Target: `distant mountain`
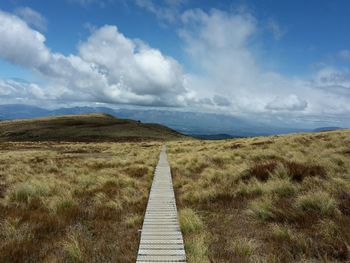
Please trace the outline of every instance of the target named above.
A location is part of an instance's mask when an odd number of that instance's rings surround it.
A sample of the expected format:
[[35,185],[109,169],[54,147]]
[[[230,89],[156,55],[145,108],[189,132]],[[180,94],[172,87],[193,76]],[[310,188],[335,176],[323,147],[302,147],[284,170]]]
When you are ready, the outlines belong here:
[[44,109],[32,106],[17,104],[15,105],[0,105],[0,119],[6,120],[52,116],[71,114],[85,114],[89,113],[102,112],[121,118],[139,120],[145,123],[158,123],[166,126],[185,134],[194,135],[216,135],[225,134],[234,137],[244,137],[266,135],[310,131],[306,129],[297,129],[282,127],[278,127],[264,124],[257,121],[249,121],[236,117],[228,115],[209,113],[187,112],[163,110],[113,109],[105,107],[80,107],[62,108],[51,110]]
[[219,134],[205,135],[195,134],[191,134],[192,137],[204,140],[220,140],[229,139],[238,138],[227,134]]
[[338,127],[319,127],[321,128],[317,128],[312,131],[316,132],[320,132],[331,131],[343,129],[344,128]]
[[116,141],[165,140],[180,139],[185,138],[185,136],[167,127],[157,124],[146,124],[133,120],[116,118],[108,114],[94,113],[95,114],[66,115],[33,119],[17,120],[4,121],[0,122],[0,141],[84,141],[88,142],[101,141]]

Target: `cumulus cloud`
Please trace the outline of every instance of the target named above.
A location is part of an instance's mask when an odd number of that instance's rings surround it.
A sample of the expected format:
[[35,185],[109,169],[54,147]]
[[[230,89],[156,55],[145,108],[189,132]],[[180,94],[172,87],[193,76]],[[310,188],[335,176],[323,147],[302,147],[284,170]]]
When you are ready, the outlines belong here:
[[23,80],[15,79],[9,79],[7,80],[0,80],[0,98],[6,102],[6,100],[10,99],[11,100],[15,99],[16,100],[26,100],[30,99],[39,100],[44,99],[46,98],[44,92],[41,87],[40,87],[36,84],[30,83]]
[[45,37],[40,33],[30,28],[23,20],[16,16],[0,11],[0,57],[5,59],[13,63],[29,67],[37,67],[48,62],[49,61],[50,53],[49,49],[45,45]]
[[40,33],[32,29],[22,20],[15,16],[2,12],[0,12],[0,33],[2,37],[0,41],[0,57],[17,64],[27,66],[44,77],[47,82],[47,87],[45,91],[51,99],[82,100],[115,103],[125,103],[143,105],[168,106],[175,106],[184,105],[192,95],[185,87],[185,76],[179,63],[171,57],[164,56],[159,50],[150,47],[141,41],[129,39],[119,32],[116,26],[104,26],[95,30],[87,40],[81,43],[78,48],[78,54],[66,56],[59,53],[52,53],[45,45],[45,37]]
[[[264,103],[260,101],[264,96],[256,98],[257,92],[262,93],[261,89],[257,85],[257,79],[262,78],[253,54],[248,47],[248,41],[253,36],[256,31],[256,21],[254,17],[246,13],[229,13],[214,9],[207,13],[199,9],[186,11],[181,17],[183,25],[179,31],[179,35],[184,42],[185,50],[190,58],[192,68],[194,68],[196,73],[189,74],[188,81],[191,88],[203,97],[208,97],[212,98],[215,94],[225,94],[226,99],[232,107],[231,110],[239,112],[239,108],[244,108],[253,111],[260,110],[264,110]],[[265,76],[266,80],[274,77],[270,76]]]
[[[39,85],[4,81],[0,82],[0,98],[28,98],[47,101],[120,103],[149,106],[169,106],[182,107],[250,116],[271,116],[292,119],[321,119],[325,116],[345,116],[350,113],[350,106],[348,102],[350,95],[350,71],[323,67],[311,78],[288,77],[276,72],[269,71],[262,67],[255,49],[250,45],[259,30],[259,23],[255,17],[244,11],[223,11],[212,9],[208,13],[198,8],[181,13],[177,13],[180,25],[178,32],[184,51],[188,57],[188,66],[191,70],[187,71],[173,58],[165,55],[159,50],[151,47],[140,40],[131,39],[121,33],[116,26],[108,25],[92,29],[89,37],[77,45],[78,52],[67,56],[59,53],[51,52],[45,44],[45,38],[43,34],[31,28],[22,18],[0,11],[0,57],[14,63],[30,68],[42,78],[43,84]],[[177,8],[182,5],[184,1],[166,0],[166,6]],[[153,3],[151,0],[143,3]]]
[[[335,71],[332,77],[332,87],[325,84],[325,76],[331,77],[320,70],[315,76],[308,78],[288,77],[276,72],[268,71],[262,67],[255,49],[250,45],[259,30],[259,24],[255,17],[244,11],[234,11],[228,12],[214,9],[208,12],[198,9],[185,11],[181,17],[182,25],[179,34],[193,70],[187,77],[188,86],[197,94],[197,103],[210,110],[217,110],[252,117],[257,115],[272,116],[291,119],[303,119],[307,116],[318,119],[330,114],[342,116],[350,111],[350,107],[345,96],[349,86],[344,80],[346,73],[342,72],[339,76],[339,70]],[[218,103],[217,95],[224,97],[227,103]],[[334,87],[335,82],[340,86]],[[334,74],[338,76],[336,82]]]
[[41,15],[41,14],[34,10],[28,7],[20,7],[15,10],[15,14],[21,18],[28,24],[32,26],[40,31],[45,31],[47,27],[47,22],[44,16]]

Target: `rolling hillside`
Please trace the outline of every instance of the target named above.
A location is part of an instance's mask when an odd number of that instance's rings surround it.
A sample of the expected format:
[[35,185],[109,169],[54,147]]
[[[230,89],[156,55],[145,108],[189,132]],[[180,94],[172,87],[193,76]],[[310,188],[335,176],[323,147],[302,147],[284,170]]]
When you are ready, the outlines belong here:
[[164,140],[181,139],[183,135],[165,126],[157,124],[145,124],[137,121],[126,119],[119,119],[107,114],[96,114],[68,115],[51,117],[34,119],[22,120],[4,121],[0,123],[0,141],[118,141],[149,140],[156,139]]

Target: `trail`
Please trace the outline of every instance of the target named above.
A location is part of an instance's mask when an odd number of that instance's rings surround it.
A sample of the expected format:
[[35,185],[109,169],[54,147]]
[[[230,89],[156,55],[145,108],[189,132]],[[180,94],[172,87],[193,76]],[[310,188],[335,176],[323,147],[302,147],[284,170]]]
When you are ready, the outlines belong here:
[[163,145],[160,155],[159,161],[155,173],[152,185],[147,207],[142,229],[140,242],[137,259],[137,263],[144,262],[186,262],[186,257],[184,247],[182,234],[178,222],[176,204],[172,181],[170,167],[167,160],[166,147]]

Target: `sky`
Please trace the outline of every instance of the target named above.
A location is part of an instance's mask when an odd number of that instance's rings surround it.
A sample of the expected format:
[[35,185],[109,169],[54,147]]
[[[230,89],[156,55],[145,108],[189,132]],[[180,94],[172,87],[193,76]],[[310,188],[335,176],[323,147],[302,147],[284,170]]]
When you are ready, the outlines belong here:
[[296,126],[316,127],[322,125],[350,127],[350,2],[346,0],[325,1],[321,0],[300,1],[254,0],[227,1],[221,0],[64,0],[2,0],[0,4],[0,104],[18,103],[35,105],[46,108],[79,105],[127,106],[176,110],[222,113],[249,119]]

